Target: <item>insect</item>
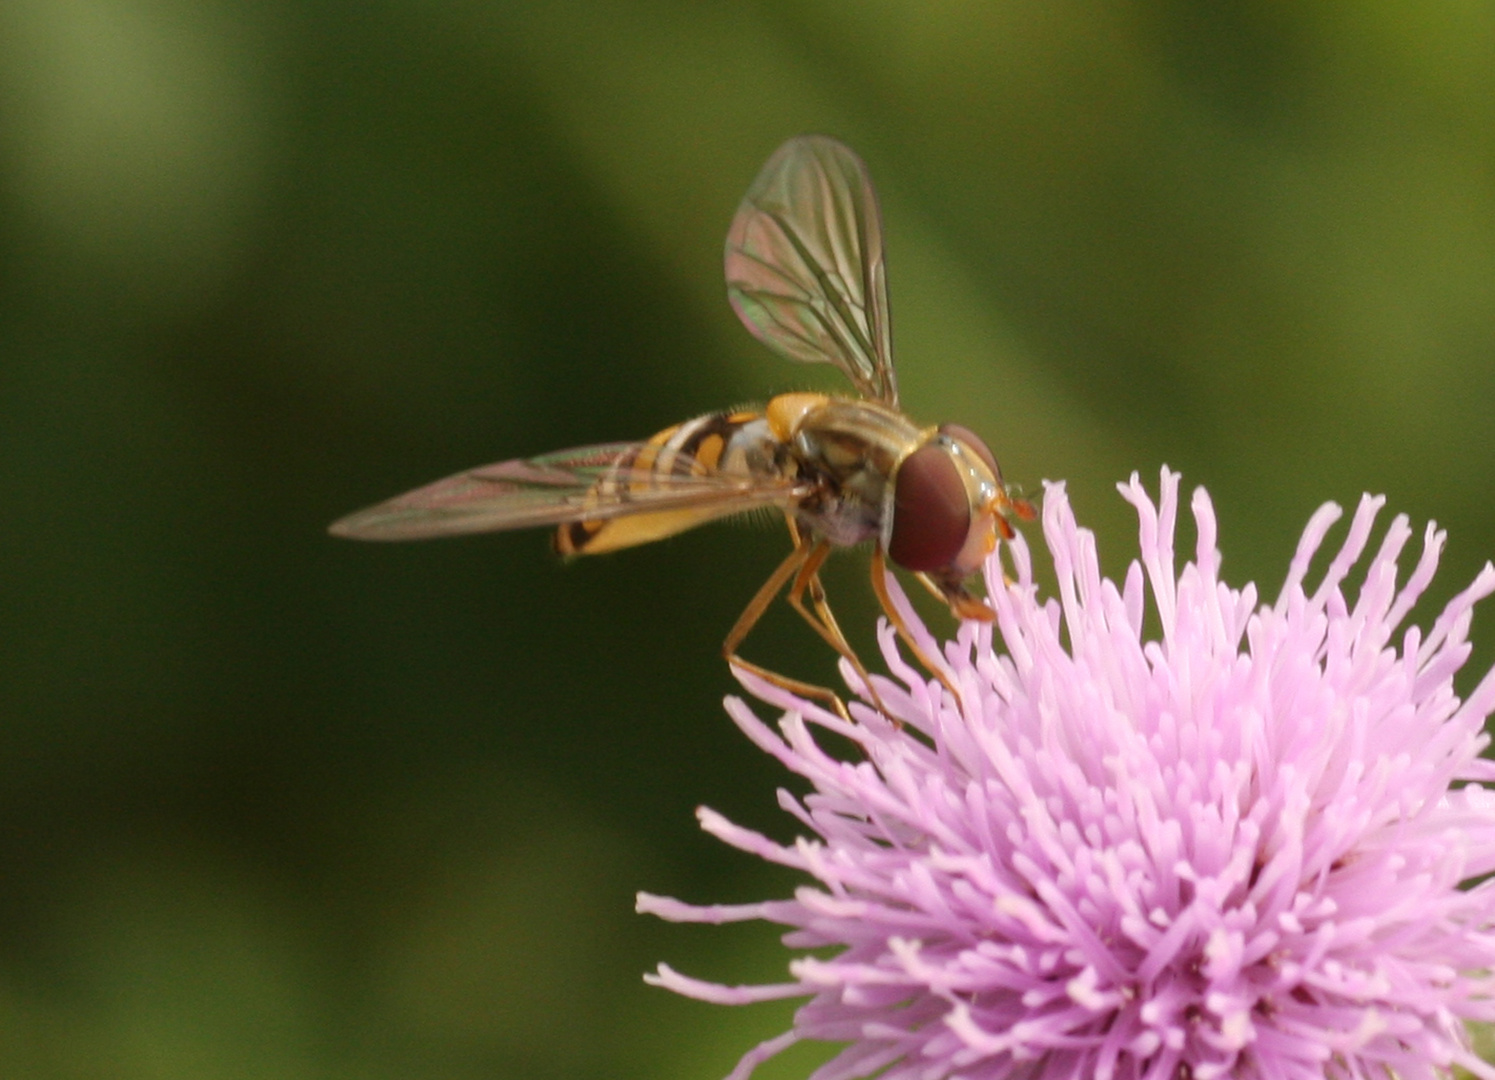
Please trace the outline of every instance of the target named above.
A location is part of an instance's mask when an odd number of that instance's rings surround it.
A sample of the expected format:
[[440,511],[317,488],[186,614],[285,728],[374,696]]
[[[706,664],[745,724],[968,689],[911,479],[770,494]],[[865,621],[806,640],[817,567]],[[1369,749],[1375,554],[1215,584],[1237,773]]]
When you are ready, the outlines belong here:
[[738,656],[738,649],[764,611],[787,585],[787,602],[866,679],[864,669],[836,624],[818,574],[830,550],[870,541],[872,587],[900,636],[929,671],[941,673],[909,634],[886,589],[885,557],[912,573],[959,618],[990,620],[992,610],[968,589],[968,582],[1001,538],[1012,538],[1011,518],[1032,518],[1032,505],[1010,493],[992,453],[976,434],[956,424],[922,428],[901,412],[893,363],[880,211],[866,166],[847,146],[826,136],[803,136],[784,143],[764,165],[736,212],[726,240],[725,267],[730,303],[753,336],[793,361],[832,364],[849,378],[857,397],[801,392],[778,394],[760,411],[717,411],[668,428],[644,441],[589,446],[467,470],[343,518],[329,529],[335,535],[365,540],[399,540],[556,525],[555,548],[565,555],[598,554],[657,540],[715,519],[766,506],[783,511],[794,547],[749,603],[722,644],[728,661],[797,692],[827,696],[845,713],[833,692],[775,674]]

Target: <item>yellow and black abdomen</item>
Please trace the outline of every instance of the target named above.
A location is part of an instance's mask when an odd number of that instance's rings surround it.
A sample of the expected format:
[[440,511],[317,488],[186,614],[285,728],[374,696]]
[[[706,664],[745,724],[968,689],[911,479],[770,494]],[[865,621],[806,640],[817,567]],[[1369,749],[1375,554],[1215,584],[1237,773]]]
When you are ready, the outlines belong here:
[[[659,540],[713,520],[762,505],[761,500],[735,500],[729,492],[691,497],[680,478],[732,474],[747,479],[760,474],[772,460],[772,437],[761,414],[747,410],[708,414],[665,429],[619,459],[589,493],[596,506],[608,508],[608,516],[587,518],[559,526],[553,543],[562,556],[604,553]],[[667,490],[680,491],[685,506],[659,510],[645,509],[650,497],[662,496]],[[626,509],[628,503],[644,504],[636,510]]]

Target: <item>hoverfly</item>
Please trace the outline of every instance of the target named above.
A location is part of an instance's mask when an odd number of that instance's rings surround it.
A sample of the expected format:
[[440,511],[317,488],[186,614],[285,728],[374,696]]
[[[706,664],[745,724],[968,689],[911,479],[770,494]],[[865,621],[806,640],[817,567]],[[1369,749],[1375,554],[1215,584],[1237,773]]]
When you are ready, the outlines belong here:
[[993,613],[966,585],[1001,538],[1012,538],[1011,517],[1032,518],[1032,505],[1009,493],[992,452],[976,434],[956,424],[922,428],[901,412],[892,355],[880,212],[866,166],[847,146],[826,136],[803,136],[784,143],[766,162],[737,209],[725,243],[725,269],[730,303],[752,335],[792,361],[833,364],[850,379],[857,398],[796,391],[773,397],[761,411],[717,411],[666,429],[645,441],[596,445],[467,470],[341,519],[329,529],[335,535],[365,540],[399,540],[556,525],[555,548],[565,555],[598,554],[660,539],[715,519],[766,506],[783,511],[794,547],[749,603],[722,644],[727,660],[791,690],[827,697],[846,714],[833,692],[775,674],[739,657],[736,651],[765,610],[787,584],[789,604],[871,684],[831,613],[817,573],[831,549],[871,541],[871,580],[882,607],[922,665],[948,683],[910,635],[886,591],[885,556],[912,573],[959,618],[989,620]]

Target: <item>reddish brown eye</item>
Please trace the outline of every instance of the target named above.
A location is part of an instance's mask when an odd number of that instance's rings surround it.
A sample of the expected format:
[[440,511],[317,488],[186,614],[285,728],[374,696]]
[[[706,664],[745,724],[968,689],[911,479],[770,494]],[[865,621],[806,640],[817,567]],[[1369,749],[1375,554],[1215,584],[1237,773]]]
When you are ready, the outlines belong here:
[[887,553],[895,562],[909,570],[919,572],[943,569],[950,566],[965,544],[971,524],[971,506],[965,485],[949,451],[933,441],[912,452],[900,465],[895,480],[893,521]]
[[994,477],[1000,479],[1001,472],[994,455],[982,439],[972,430],[962,425],[950,423],[942,425],[939,429],[940,433],[960,443],[973,452],[987,465]]

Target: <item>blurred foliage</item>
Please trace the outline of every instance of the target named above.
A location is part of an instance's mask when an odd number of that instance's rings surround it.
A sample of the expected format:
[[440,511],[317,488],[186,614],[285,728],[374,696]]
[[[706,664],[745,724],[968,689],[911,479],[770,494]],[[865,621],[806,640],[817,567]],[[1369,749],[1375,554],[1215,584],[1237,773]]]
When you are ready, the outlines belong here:
[[[643,436],[679,418],[835,378],[775,360],[737,325],[722,296],[721,241],[738,197],[772,148],[804,130],[838,134],[867,158],[883,196],[901,383],[911,413],[981,429],[1019,483],[1064,478],[1114,571],[1135,551],[1133,522],[1111,485],[1168,463],[1213,493],[1229,577],[1274,592],[1306,516],[1322,501],[1385,491],[1394,509],[1452,529],[1437,604],[1495,550],[1495,8],[1483,3],[901,2],[442,0],[336,5],[306,0],[10,0],[0,7],[0,533],[0,1074],[8,1078],[712,1078],[786,1022],[786,1007],[724,1010],[677,1000],[638,980],[658,960],[730,982],[783,977],[772,930],[683,930],[633,915],[635,889],[727,902],[786,892],[794,883],[697,835],[691,808],[704,802],[780,837],[793,833],[772,802],[780,777],[725,721],[719,639],[785,548],[780,529],[719,527],[618,556],[559,567],[536,534],[390,547],[333,543],[323,526],[341,513],[467,465],[588,442]],[[749,643],[748,656],[822,680],[830,663],[803,627],[776,610]],[[858,555],[830,574],[839,611],[864,636],[874,614]],[[803,1076],[816,1053],[805,1050],[760,1075]]]

